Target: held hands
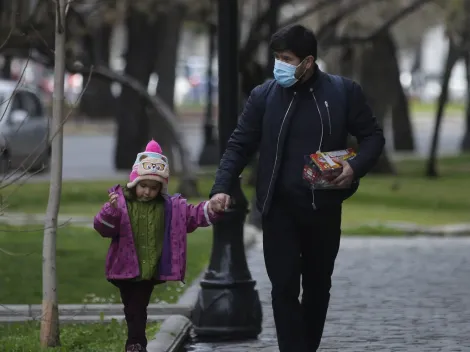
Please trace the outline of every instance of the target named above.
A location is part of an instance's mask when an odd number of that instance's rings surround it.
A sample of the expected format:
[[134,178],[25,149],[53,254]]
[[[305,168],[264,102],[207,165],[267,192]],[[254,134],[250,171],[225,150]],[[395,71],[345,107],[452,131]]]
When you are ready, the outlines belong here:
[[109,195],[109,202],[112,207],[116,209],[118,208],[117,202],[118,198],[118,196],[115,192],[111,192]]
[[344,159],[335,158],[334,161],[341,165],[342,165],[343,169],[342,173],[331,182],[339,187],[349,187],[351,184],[354,178],[354,172],[353,170],[347,161],[343,160]]
[[230,204],[230,196],[226,194],[222,193],[217,193],[219,194],[216,194],[210,199],[209,204],[209,210],[214,213],[222,213],[226,211],[229,208]]

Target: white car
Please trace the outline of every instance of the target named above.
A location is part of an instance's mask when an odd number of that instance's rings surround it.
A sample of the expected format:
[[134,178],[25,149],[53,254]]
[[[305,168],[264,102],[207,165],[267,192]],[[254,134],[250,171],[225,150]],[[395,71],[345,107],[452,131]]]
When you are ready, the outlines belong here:
[[0,80],[0,173],[5,173],[9,170],[25,170],[33,172],[38,172],[48,169],[50,158],[49,127],[49,119],[45,114],[44,108],[38,95],[34,90],[24,86],[15,81],[4,80]]

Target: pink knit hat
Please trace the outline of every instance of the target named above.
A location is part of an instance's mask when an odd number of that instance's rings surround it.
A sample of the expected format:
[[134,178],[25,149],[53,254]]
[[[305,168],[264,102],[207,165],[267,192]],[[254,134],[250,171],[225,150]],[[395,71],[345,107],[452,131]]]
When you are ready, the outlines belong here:
[[168,160],[162,153],[162,149],[156,141],[152,140],[147,145],[145,151],[138,154],[133,166],[129,179],[128,188],[132,188],[136,186],[139,181],[146,180],[153,180],[161,182],[162,186],[161,193],[166,194],[168,193],[169,167]]

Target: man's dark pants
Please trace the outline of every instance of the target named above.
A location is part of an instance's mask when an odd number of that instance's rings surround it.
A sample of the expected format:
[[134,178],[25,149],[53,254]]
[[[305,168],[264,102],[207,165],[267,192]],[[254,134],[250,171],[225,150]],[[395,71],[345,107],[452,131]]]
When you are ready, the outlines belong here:
[[[341,230],[341,205],[313,211],[313,207],[301,207],[296,205],[294,200],[274,198],[269,211],[263,218],[263,238],[264,255],[267,272],[272,284],[272,304],[280,352],[309,352],[316,351],[320,344],[329,303],[332,273],[334,268],[334,263],[339,249]],[[299,303],[300,283],[303,291],[301,300]]]

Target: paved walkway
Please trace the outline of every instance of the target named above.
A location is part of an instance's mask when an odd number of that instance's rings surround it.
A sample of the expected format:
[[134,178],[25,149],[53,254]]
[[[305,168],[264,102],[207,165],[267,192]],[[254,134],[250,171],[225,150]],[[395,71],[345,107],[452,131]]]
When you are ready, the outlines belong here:
[[[378,238],[345,238],[338,258],[334,276],[330,310],[320,351],[362,352],[366,351],[383,352],[470,352],[470,238],[412,238],[408,239]],[[240,343],[205,344],[200,342],[188,347],[187,351],[198,352],[216,351],[221,352],[273,352],[278,351],[270,303],[270,286],[264,267],[262,256],[262,248],[258,246],[247,255],[253,276],[257,280],[263,307],[264,316],[263,331],[258,340]]]

